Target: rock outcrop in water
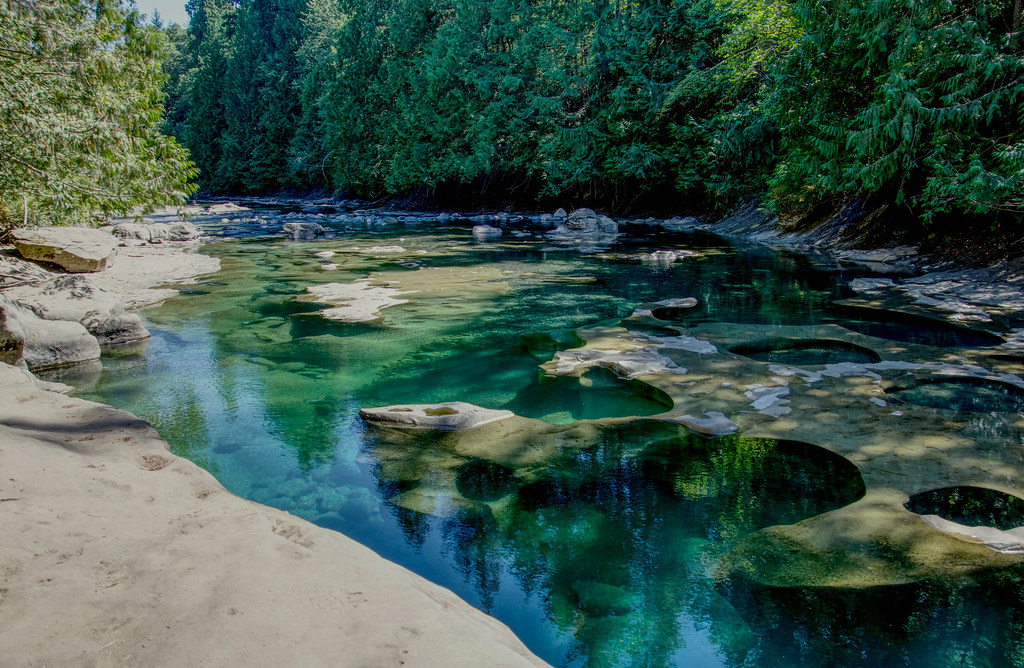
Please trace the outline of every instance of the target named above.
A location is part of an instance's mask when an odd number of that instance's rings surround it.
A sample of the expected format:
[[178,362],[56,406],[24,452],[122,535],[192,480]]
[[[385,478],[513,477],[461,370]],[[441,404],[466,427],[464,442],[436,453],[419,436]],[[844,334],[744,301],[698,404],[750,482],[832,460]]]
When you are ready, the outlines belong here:
[[472,229],[472,236],[478,241],[493,241],[501,238],[503,233],[501,229],[490,226],[491,225],[475,225]]
[[464,430],[471,429],[494,422],[514,417],[512,411],[488,409],[463,402],[444,402],[436,404],[403,404],[381,407],[360,409],[360,416],[369,422],[396,427],[453,430]]
[[599,214],[590,209],[583,208],[575,210],[571,213],[553,230],[546,234],[549,239],[565,244],[573,244],[588,247],[599,247],[613,243],[618,237],[619,232],[617,222],[607,216]]
[[342,322],[372,322],[381,318],[382,309],[407,303],[406,300],[395,298],[403,293],[398,290],[383,286],[375,286],[365,279],[348,283],[327,283],[307,288],[307,294],[298,300],[331,305],[331,308],[321,310],[320,314],[326,319]]
[[307,240],[314,239],[327,233],[327,229],[318,223],[312,222],[288,222],[283,225],[282,231],[294,240]]

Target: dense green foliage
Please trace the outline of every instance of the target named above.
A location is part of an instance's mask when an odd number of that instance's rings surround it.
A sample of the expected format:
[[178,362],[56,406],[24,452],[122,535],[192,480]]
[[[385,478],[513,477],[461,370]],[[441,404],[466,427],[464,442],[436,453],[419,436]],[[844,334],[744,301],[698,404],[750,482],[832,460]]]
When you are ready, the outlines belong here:
[[191,0],[192,19],[178,59],[170,64],[172,107],[168,128],[192,150],[205,190],[254,192],[285,188],[342,190],[363,196],[460,187],[509,194],[524,201],[547,195],[625,205],[647,196],[694,206],[724,207],[748,195],[769,193],[777,207],[798,209],[873,194],[894,198],[917,211],[1020,212],[1024,205],[1024,45],[1018,1],[992,0],[980,4],[945,0],[576,0],[245,0]]
[[188,180],[196,174],[186,152],[172,139],[160,133],[163,93],[161,63],[167,54],[167,41],[158,27],[142,25],[139,13],[115,0],[93,4],[75,0],[0,0],[0,226],[30,223],[88,223],[98,214],[124,213],[137,206],[181,203],[189,189]]

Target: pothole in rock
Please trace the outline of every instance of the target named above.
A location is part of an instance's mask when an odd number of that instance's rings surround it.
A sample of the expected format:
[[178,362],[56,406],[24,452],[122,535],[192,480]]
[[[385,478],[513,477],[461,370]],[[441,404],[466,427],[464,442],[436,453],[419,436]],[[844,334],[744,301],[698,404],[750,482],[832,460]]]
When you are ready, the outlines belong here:
[[937,489],[913,495],[903,507],[919,515],[935,515],[947,520],[967,526],[976,527],[982,526],[993,527],[1005,531],[1024,526],[1024,499],[992,489],[969,486],[959,486]]
[[669,321],[689,321],[704,314],[702,312],[693,308],[665,307],[657,308],[651,310],[652,316],[660,320]]
[[551,508],[614,504],[616,499],[629,498],[633,504],[650,505],[648,517],[671,517],[671,527],[687,527],[697,535],[736,536],[768,525],[792,523],[851,504],[865,494],[865,485],[857,467],[844,458],[819,447],[802,442],[732,436],[708,438],[688,432],[634,425],[606,430],[602,449],[585,450],[549,463],[550,467],[518,490],[515,501],[521,510],[536,512]]
[[931,378],[918,380],[888,389],[885,394],[897,401],[933,408],[978,412],[1010,413],[1024,411],[1024,389],[1010,384],[978,378],[966,377],[955,378]]
[[612,371],[599,367],[592,367],[579,377],[541,375],[536,382],[520,390],[512,400],[502,408],[510,410],[520,416],[543,420],[555,424],[569,424],[575,421],[613,417],[647,416],[665,412],[674,406],[673,400],[663,391],[638,381],[620,379]]
[[846,362],[861,364],[877,363],[882,359],[873,350],[842,341],[823,339],[802,340],[796,339],[770,339],[761,342],[732,346],[730,352],[763,362],[797,366],[833,364]]
[[893,311],[881,311],[868,308],[848,306],[839,306],[837,312],[841,316],[837,323],[845,328],[864,335],[907,343],[945,347],[988,347],[1004,344],[1004,339],[990,332],[963,327],[932,318]]

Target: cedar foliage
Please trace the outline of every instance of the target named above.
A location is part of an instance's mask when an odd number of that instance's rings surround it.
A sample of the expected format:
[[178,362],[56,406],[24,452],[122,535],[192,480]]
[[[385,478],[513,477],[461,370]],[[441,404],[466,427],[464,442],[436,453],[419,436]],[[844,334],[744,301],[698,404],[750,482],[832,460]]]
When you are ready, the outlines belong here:
[[170,131],[188,146],[201,170],[200,185],[211,192],[256,192],[284,188],[321,188],[367,197],[460,187],[509,192],[523,203],[542,197],[588,198],[623,208],[638,200],[670,197],[676,208],[726,208],[749,196],[767,197],[779,209],[806,210],[819,204],[867,196],[891,198],[918,214],[1007,212],[1019,218],[1024,208],[1024,37],[1015,0],[835,0],[472,0],[191,0],[191,24],[172,71]]
[[132,207],[180,203],[191,190],[187,180],[196,174],[184,150],[172,139],[160,132],[164,77],[160,64],[170,49],[164,35],[157,26],[145,26],[137,11],[117,0],[103,0],[95,5],[77,0],[0,0],[0,225],[90,223],[99,215],[127,213]]

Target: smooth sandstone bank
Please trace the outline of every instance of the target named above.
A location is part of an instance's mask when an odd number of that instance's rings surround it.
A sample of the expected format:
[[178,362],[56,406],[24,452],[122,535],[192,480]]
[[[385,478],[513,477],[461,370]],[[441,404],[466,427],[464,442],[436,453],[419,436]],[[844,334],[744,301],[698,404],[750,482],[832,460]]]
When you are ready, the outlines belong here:
[[5,534],[0,546],[0,643],[3,665],[276,666],[543,666],[505,626],[456,597],[342,535],[230,494],[206,471],[172,454],[150,425],[127,412],[53,392],[19,368],[0,364],[0,510]]

